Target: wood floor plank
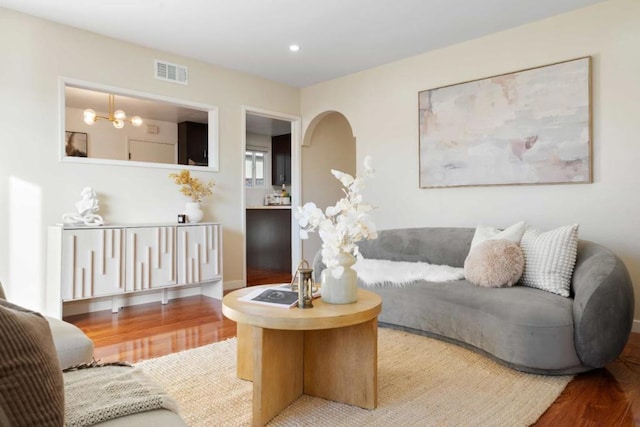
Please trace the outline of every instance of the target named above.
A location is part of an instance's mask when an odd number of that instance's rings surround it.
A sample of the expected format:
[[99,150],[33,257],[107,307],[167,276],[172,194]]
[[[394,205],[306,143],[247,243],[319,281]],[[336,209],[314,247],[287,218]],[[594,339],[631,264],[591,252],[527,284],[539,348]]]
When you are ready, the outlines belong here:
[[275,271],[252,268],[247,267],[247,286],[263,285],[267,284],[284,283],[290,283],[292,279],[292,276],[290,272]]
[[[222,316],[221,301],[203,296],[194,296],[172,300],[166,305],[155,303],[126,307],[113,315],[110,310],[66,317],[65,319],[81,328],[95,343],[95,357],[105,362],[121,360],[133,362],[181,351],[228,339],[236,335],[236,323]],[[578,375],[566,388],[553,405],[545,412],[535,425],[540,427],[571,426],[640,426],[640,334],[631,334],[630,339],[620,357],[604,368]]]
[[165,306],[158,302],[122,308],[117,314],[112,314],[110,310],[71,316],[64,318],[84,331],[94,342],[95,348],[94,357],[104,362],[121,361],[133,362],[185,350],[228,339],[236,335],[236,323],[222,316],[221,301],[211,298],[199,295],[172,300]]

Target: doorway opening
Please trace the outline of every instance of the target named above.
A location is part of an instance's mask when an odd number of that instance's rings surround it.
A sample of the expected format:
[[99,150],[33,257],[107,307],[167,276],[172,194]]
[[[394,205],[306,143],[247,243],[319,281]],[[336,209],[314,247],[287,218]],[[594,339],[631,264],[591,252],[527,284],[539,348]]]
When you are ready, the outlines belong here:
[[299,239],[296,227],[294,228],[292,209],[299,197],[299,173],[295,165],[299,164],[296,144],[300,119],[256,110],[245,110],[244,160],[243,177],[245,207],[244,212],[245,238],[245,282],[247,286],[266,284],[289,283],[300,252],[299,244],[293,243]]

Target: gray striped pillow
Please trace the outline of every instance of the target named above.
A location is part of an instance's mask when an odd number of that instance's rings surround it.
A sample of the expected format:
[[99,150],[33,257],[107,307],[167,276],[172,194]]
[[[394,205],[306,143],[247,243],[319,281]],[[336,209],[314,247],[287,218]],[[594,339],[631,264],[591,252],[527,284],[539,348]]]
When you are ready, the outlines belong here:
[[578,233],[578,223],[561,227],[545,232],[541,232],[533,228],[528,228],[524,233],[520,243],[525,259],[525,265],[523,275],[520,281],[522,285],[540,289],[566,297],[570,296],[571,279],[577,255]]
[[0,425],[16,427],[61,427],[64,423],[64,391],[63,378],[47,320],[40,315],[0,299]]

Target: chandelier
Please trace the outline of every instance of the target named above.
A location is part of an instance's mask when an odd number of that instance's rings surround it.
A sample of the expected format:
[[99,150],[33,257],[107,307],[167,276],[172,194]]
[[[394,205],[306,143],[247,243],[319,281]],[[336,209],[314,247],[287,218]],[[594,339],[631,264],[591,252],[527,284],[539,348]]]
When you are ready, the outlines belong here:
[[128,122],[137,127],[143,123],[142,119],[138,116],[134,116],[130,118],[127,118],[125,112],[122,110],[115,110],[115,98],[113,94],[108,94],[108,117],[98,116],[95,111],[91,109],[87,109],[83,111],[84,122],[89,125],[93,125],[98,119],[110,120],[115,128],[120,129],[124,127],[124,123]]

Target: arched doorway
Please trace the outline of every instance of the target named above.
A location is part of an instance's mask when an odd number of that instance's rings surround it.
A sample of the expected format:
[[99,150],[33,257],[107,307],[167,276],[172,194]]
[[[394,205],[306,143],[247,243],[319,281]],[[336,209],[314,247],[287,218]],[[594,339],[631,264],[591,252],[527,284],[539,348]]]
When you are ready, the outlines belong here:
[[[353,175],[356,173],[356,149],[355,138],[350,124],[343,114],[333,111],[329,111],[318,115],[312,120],[305,133],[301,153],[301,179],[302,183],[301,194],[302,203],[313,202],[321,209],[334,205],[343,195],[341,183],[331,175],[331,168]],[[316,253],[321,248],[321,241],[317,233],[311,233],[309,239],[302,242],[302,258],[311,262]]]

